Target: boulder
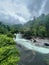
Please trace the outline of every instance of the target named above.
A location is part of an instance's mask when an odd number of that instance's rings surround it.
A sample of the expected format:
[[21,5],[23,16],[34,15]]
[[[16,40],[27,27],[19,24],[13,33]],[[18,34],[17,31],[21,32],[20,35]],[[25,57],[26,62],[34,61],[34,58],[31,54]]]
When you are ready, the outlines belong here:
[[45,46],[49,46],[49,44],[48,43],[44,43]]

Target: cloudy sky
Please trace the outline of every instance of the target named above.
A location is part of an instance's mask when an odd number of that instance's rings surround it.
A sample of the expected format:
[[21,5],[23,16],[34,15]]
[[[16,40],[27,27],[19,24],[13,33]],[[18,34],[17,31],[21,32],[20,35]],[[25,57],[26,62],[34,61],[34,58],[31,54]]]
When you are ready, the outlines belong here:
[[42,14],[43,13],[49,13],[49,0],[0,0],[0,21],[4,21],[10,23],[16,23],[14,24],[19,23],[24,23],[33,18],[33,16],[38,16]]

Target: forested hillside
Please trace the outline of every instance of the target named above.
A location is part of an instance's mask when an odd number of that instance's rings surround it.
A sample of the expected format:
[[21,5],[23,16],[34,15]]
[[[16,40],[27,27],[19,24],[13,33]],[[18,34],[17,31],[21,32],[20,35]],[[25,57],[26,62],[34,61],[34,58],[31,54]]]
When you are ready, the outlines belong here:
[[34,19],[27,22],[24,26],[24,31],[28,33],[29,31],[30,33],[28,34],[32,33],[30,34],[34,36],[45,37],[49,37],[49,13],[48,15],[42,14],[42,15],[38,17],[34,17]]

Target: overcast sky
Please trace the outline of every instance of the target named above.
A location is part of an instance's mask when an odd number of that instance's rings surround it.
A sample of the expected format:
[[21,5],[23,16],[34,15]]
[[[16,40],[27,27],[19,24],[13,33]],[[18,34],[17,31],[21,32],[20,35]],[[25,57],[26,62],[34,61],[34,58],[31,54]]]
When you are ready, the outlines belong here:
[[9,22],[10,21],[12,23],[24,23],[33,18],[33,16],[38,16],[42,14],[43,13],[49,13],[49,0],[0,0],[0,20],[5,20],[7,22],[8,21]]

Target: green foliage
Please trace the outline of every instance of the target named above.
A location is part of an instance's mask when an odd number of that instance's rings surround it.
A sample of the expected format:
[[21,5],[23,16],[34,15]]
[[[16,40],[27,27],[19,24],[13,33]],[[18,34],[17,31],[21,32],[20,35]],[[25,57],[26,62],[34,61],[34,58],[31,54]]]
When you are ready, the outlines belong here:
[[7,34],[8,37],[14,38],[15,36],[15,35],[9,32]]
[[38,35],[42,37],[42,36],[45,37],[46,35],[46,27],[42,26],[40,26],[38,30]]
[[16,47],[16,44],[11,37],[9,37],[6,35],[0,35],[0,65],[17,65],[18,62],[20,58],[19,55],[19,53]]
[[31,39],[32,37],[32,32],[30,31],[25,31],[23,37],[27,39]]
[[6,25],[0,22],[0,34],[7,34],[7,33],[11,35],[11,34],[18,33],[21,27],[17,25]]
[[34,18],[34,20],[32,20],[26,23],[24,26],[25,29],[23,30],[27,29],[25,30],[28,30],[32,32],[32,35],[36,36],[45,37],[49,37],[49,14],[47,15],[42,14],[41,16]]

